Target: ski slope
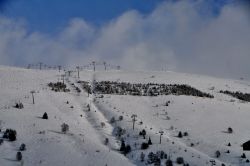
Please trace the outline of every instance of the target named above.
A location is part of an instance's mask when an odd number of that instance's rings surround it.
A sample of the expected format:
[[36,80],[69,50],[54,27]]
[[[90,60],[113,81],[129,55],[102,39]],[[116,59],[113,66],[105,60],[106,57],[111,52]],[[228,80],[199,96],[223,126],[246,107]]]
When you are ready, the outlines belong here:
[[[65,76],[65,83],[71,92],[57,92],[51,91],[47,83],[61,81],[61,75],[65,73],[52,70],[30,70],[10,67],[0,66],[0,127],[3,131],[8,128],[16,129],[17,133],[17,140],[13,142],[5,141],[0,147],[0,166],[26,165],[31,166],[38,165],[59,166],[106,165],[110,166],[123,165],[146,165],[147,153],[161,150],[168,154],[174,162],[177,157],[183,157],[185,162],[191,165],[211,165],[210,161],[214,160],[218,166],[223,163],[227,165],[249,165],[245,159],[240,158],[243,152],[241,145],[250,139],[249,121],[250,113],[250,104],[218,92],[222,90],[238,91],[250,94],[250,81],[223,79],[206,76],[182,73],[171,72],[113,71],[81,71],[79,80],[76,72]],[[213,99],[181,95],[179,96],[173,95],[152,97],[148,96],[110,95],[87,94],[76,81],[87,81],[94,87],[94,81],[111,81],[140,83],[186,84],[213,95]],[[125,156],[119,152],[121,142],[114,134],[114,130],[118,125],[127,131],[123,137],[126,143],[131,146],[132,151]],[[15,157],[21,142],[26,144],[27,150],[22,152],[24,161],[18,162]],[[141,143],[146,141],[150,137],[153,143],[148,150],[140,150]],[[60,125],[66,122],[69,126],[69,133],[62,134]],[[138,116],[135,125],[135,130],[132,129],[132,121],[131,117],[134,113]],[[24,104],[24,109],[17,109],[13,107],[17,101]],[[146,140],[138,135],[143,128],[147,131]],[[177,137],[179,131],[188,132],[188,136],[181,138]],[[44,112],[48,112],[49,120],[40,119]],[[141,152],[145,153],[146,157],[144,162],[139,161]],[[230,134],[225,132],[228,127],[232,127],[234,133]],[[35,104],[32,104],[31,92],[34,89]],[[222,155],[217,159],[214,154],[218,149]],[[163,131],[162,142],[159,144],[160,135],[158,131]],[[81,88],[81,94],[75,91],[74,86]],[[115,123],[109,123],[112,116],[116,119]],[[246,158],[250,159],[250,152],[245,152]],[[165,106],[166,101],[170,101],[169,107]],[[123,116],[123,120],[118,120],[119,116]],[[105,145],[106,137],[110,141]],[[230,142],[232,146],[226,146]],[[225,153],[228,149],[231,153]],[[165,160],[161,160],[163,166]]]

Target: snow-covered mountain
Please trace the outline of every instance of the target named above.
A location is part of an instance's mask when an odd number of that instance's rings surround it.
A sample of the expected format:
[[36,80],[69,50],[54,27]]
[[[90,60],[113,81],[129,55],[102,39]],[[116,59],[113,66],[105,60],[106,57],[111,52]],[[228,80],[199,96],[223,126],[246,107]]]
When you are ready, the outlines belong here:
[[[16,68],[0,66],[0,140],[4,135],[6,129],[16,130],[16,141],[10,141],[3,137],[3,142],[0,146],[0,166],[22,165],[27,166],[71,166],[96,166],[151,165],[157,165],[159,161],[151,161],[157,159],[156,152],[163,166],[168,158],[177,166],[176,158],[183,157],[185,164],[200,166],[213,164],[220,165],[250,165],[247,161],[250,156],[249,152],[243,151],[242,144],[250,139],[250,103],[219,91],[242,92],[247,96],[250,92],[250,81],[223,79],[204,76],[172,72],[110,71],[90,71],[86,70],[80,71],[79,78],[76,72],[66,73],[62,80],[63,71],[49,70],[37,70]],[[177,92],[166,95],[147,96],[113,93],[116,85],[100,85],[105,88],[109,87],[109,93],[101,93],[96,90],[96,82],[125,83],[129,84],[138,91],[138,86],[145,86],[151,83],[151,88],[155,85],[187,85],[213,97],[200,97],[196,95],[184,95]],[[51,83],[64,82],[69,91],[63,92],[56,92],[56,87],[52,89],[47,84]],[[22,142],[26,145],[26,150],[22,152],[22,161],[16,161],[16,155]],[[125,156],[120,150],[121,140],[131,148]],[[147,149],[140,149],[143,142],[147,144],[150,136],[152,143]],[[69,130],[65,134],[60,130],[63,123],[68,124]],[[145,139],[139,134],[142,130],[146,131]],[[41,119],[45,111],[48,115],[48,119]],[[14,107],[20,103],[25,107],[20,109]],[[90,89],[89,93],[83,85],[83,81]],[[135,115],[134,131],[132,115]],[[34,99],[33,103],[31,91],[33,91]],[[241,157],[244,152],[247,158]],[[166,155],[160,155],[160,150]],[[140,161],[144,157],[144,161]]]

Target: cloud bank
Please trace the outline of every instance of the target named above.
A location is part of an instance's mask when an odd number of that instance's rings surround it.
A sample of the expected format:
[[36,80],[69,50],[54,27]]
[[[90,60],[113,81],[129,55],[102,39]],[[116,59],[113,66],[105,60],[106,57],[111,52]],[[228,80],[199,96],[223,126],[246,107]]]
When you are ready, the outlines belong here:
[[0,64],[9,65],[26,65],[30,63],[43,62],[49,64],[59,64],[68,66],[83,65],[95,60],[100,62],[107,61],[108,63],[120,65],[125,69],[148,70],[159,70],[163,69],[213,75],[217,76],[232,77],[236,78],[250,76],[250,18],[247,12],[240,6],[233,4],[229,4],[223,7],[218,15],[214,16],[210,10],[205,10],[204,1],[189,1],[167,2],[161,3],[156,9],[149,14],[145,15],[133,10],[124,13],[120,16],[101,26],[97,27],[90,24],[81,18],[74,18],[61,31],[54,35],[28,31],[28,25],[25,20],[19,19],[16,20],[4,17],[0,17]]

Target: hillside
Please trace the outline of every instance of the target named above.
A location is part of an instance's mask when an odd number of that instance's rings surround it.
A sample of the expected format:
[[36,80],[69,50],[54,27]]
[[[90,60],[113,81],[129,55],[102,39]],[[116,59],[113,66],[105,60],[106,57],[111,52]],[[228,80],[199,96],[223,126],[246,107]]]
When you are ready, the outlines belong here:
[[[73,72],[62,80],[61,75],[65,73],[54,70],[32,70],[0,66],[0,140],[5,130],[10,128],[17,131],[16,141],[9,141],[5,137],[0,147],[0,166],[26,165],[31,166],[37,165],[56,166],[106,165],[110,166],[123,165],[155,165],[148,158],[148,154],[163,151],[166,155],[162,157],[161,164],[165,166],[166,158],[171,159],[177,166],[176,157],[183,157],[185,163],[192,165],[211,165],[212,160],[218,165],[248,165],[245,160],[250,159],[250,153],[242,150],[241,145],[250,139],[249,121],[250,113],[250,104],[233,96],[219,92],[224,91],[250,93],[250,82],[216,78],[205,76],[173,72],[111,71],[92,71],[84,70],[80,72],[80,78],[77,78],[77,72]],[[64,82],[68,91],[64,92],[48,86],[49,82],[53,83]],[[23,161],[16,161],[16,153],[23,142],[26,146],[26,150],[22,151]],[[149,91],[158,92],[158,85],[168,90],[168,95],[159,94],[151,96]],[[120,150],[122,139],[126,145],[130,145],[131,150],[125,156]],[[183,92],[172,90],[172,85],[185,85],[193,88],[187,91],[185,86]],[[141,143],[148,142],[149,136],[153,142],[146,150],[141,150]],[[69,131],[64,133],[60,130],[63,123],[69,124]],[[24,109],[15,108],[16,103],[23,103]],[[142,129],[146,131],[145,139],[139,134]],[[137,92],[145,91],[139,95],[131,95],[134,89]],[[35,105],[33,103],[30,91],[34,91]],[[199,92],[213,96],[211,97],[201,97]],[[41,118],[46,111],[48,115],[48,120]],[[134,130],[131,115],[136,115],[135,119]],[[150,154],[153,159],[158,160],[157,155]],[[215,151],[220,151],[220,157],[216,157]],[[145,155],[144,161],[141,161],[141,152]],[[104,85],[105,82],[113,82],[112,85]],[[103,87],[102,91],[98,91],[97,86]],[[162,131],[161,144],[159,143],[160,139],[160,131]],[[247,158],[240,158],[244,152]],[[232,133],[228,133],[228,128],[233,129]],[[122,87],[117,88],[119,82]],[[133,87],[128,89],[124,85]],[[178,133],[182,132],[182,138]],[[143,89],[137,87],[148,87]],[[231,146],[227,146],[230,141]]]

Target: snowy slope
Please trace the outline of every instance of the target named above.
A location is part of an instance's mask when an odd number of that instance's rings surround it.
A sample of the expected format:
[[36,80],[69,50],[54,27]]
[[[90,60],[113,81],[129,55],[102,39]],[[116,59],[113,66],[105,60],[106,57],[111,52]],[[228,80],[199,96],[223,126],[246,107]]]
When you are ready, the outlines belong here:
[[[22,165],[14,159],[21,143],[25,143],[28,149],[23,152],[23,165],[47,165],[51,166],[72,165],[76,166],[85,165],[143,165],[147,163],[139,161],[141,152],[146,153],[162,150],[172,157],[173,162],[179,156],[184,158],[185,162],[191,165],[211,165],[210,161],[215,160],[218,166],[222,163],[229,165],[247,165],[246,160],[239,157],[243,154],[241,144],[250,139],[249,121],[250,113],[250,104],[218,92],[222,90],[239,91],[250,94],[250,83],[245,81],[222,79],[205,76],[171,72],[144,72],[114,71],[80,71],[80,80],[89,82],[93,85],[93,81],[112,81],[138,83],[187,84],[200,90],[214,95],[213,99],[188,96],[177,96],[173,95],[152,97],[147,96],[111,95],[106,95],[102,98],[94,94],[88,95],[77,82],[78,80],[76,71],[66,78],[65,82],[71,92],[57,92],[51,91],[47,84],[53,82],[62,81],[60,75],[65,73],[52,70],[43,71],[35,70],[30,70],[0,66],[0,129],[11,128],[17,130],[17,140],[13,142],[5,141],[0,147],[0,166]],[[126,130],[124,137],[126,144],[131,144],[132,152],[125,156],[119,152],[120,142],[114,135],[114,130],[118,125]],[[148,150],[140,150],[140,143],[146,141],[150,135],[153,144]],[[69,132],[65,134],[61,133],[61,123],[67,123],[69,127]],[[137,114],[136,129],[132,130],[131,114]],[[147,131],[146,140],[137,135],[143,128]],[[188,136],[181,138],[176,137],[179,131],[188,132]],[[19,101],[24,104],[24,109],[17,109],[13,107]],[[35,104],[32,104],[30,90],[35,90]],[[48,112],[49,120],[40,119],[44,112]],[[233,134],[224,133],[228,127],[233,127]],[[159,131],[164,131],[161,144],[159,144]],[[221,156],[216,159],[215,154],[216,149],[221,152]],[[80,88],[83,92],[77,93],[72,84]],[[116,119],[115,123],[109,123],[112,116]],[[245,151],[246,157],[250,159],[250,153]],[[170,101],[169,107],[164,106],[166,101]],[[119,116],[124,116],[122,121],[117,120]],[[107,137],[109,142],[106,146],[104,142]],[[230,154],[223,153],[230,149]],[[88,112],[88,103],[91,107]],[[230,142],[232,146],[226,146]],[[163,166],[165,160],[161,160]],[[140,120],[144,124],[139,124]],[[191,143],[195,145],[190,147]]]
[[[46,85],[51,81],[57,81],[59,73],[55,71],[46,71],[30,70],[0,67],[0,85],[1,89],[0,100],[0,120],[2,129],[11,128],[17,130],[17,141],[13,142],[4,141],[0,148],[0,166],[17,165],[21,164],[15,161],[15,155],[21,143],[25,143],[28,149],[23,152],[23,157],[24,165],[28,165],[32,166],[37,165],[59,165],[72,165],[76,166],[85,165],[131,165],[127,158],[106,146],[103,144],[104,138],[98,133],[98,129],[89,123],[88,116],[84,113],[84,109],[87,102],[86,95],[76,96],[74,92],[66,93],[56,93],[50,90]],[[68,124],[70,129],[68,134],[62,134],[60,126],[64,122]],[[13,107],[14,103],[20,101],[24,104],[24,109],[19,110]],[[35,103],[33,106],[30,92],[31,90],[35,90]],[[49,120],[40,119],[44,112],[48,112]],[[45,134],[38,133],[45,130]],[[65,103],[69,100],[69,104]],[[74,108],[70,108],[72,105]]]

